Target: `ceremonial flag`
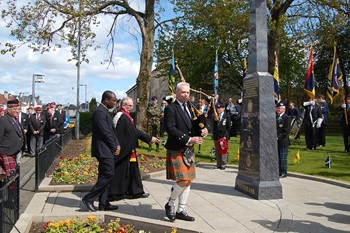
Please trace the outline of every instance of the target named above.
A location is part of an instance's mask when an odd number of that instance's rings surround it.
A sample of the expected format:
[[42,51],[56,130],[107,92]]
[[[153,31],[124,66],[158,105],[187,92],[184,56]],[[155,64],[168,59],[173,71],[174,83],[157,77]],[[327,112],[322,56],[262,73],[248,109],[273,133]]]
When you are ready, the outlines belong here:
[[327,96],[329,97],[331,104],[333,103],[333,99],[339,94],[339,91],[341,87],[342,75],[342,73],[339,66],[339,61],[338,52],[336,47],[334,44],[334,52],[332,64],[329,70],[328,79],[327,92]]
[[278,60],[276,52],[275,53],[275,60],[274,75],[273,73],[274,79],[274,93],[275,99],[278,103],[280,100],[280,96],[279,79],[279,75],[278,64]]
[[331,168],[331,159],[330,155],[328,155],[326,160],[325,161],[325,165],[327,168]]
[[298,149],[298,152],[297,152],[293,161],[293,163],[296,163],[300,161],[300,153]]
[[175,63],[174,54],[172,51],[172,58],[170,63],[169,78],[168,84],[169,88],[168,90],[170,95],[175,93]]
[[247,62],[245,57],[243,60],[243,76],[242,74],[244,80],[245,76],[246,78],[247,66]]
[[219,80],[218,69],[218,50],[216,50],[215,66],[214,67],[214,76],[213,80],[214,84],[214,97],[216,97],[218,93],[218,80],[219,82],[218,78]]
[[315,98],[315,85],[314,74],[313,65],[314,67],[313,60],[313,50],[311,46],[310,50],[310,54],[309,56],[307,72],[305,77],[304,88],[305,93],[310,97],[308,98]]

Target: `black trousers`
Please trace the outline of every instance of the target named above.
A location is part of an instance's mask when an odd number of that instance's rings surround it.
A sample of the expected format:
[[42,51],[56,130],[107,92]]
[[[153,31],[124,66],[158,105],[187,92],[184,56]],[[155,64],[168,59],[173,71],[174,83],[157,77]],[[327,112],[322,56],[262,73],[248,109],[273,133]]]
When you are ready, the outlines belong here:
[[315,149],[316,145],[316,132],[315,128],[311,126],[305,125],[305,137],[306,145],[308,149]]
[[320,146],[325,146],[326,144],[326,125],[321,125],[321,127],[317,129],[317,145]]
[[350,130],[350,129],[346,130],[343,130],[343,134],[344,146],[346,152],[350,152],[349,144]]
[[108,202],[108,196],[107,189],[114,175],[114,158],[102,158],[98,159],[99,164],[98,171],[99,172],[98,179],[96,183],[86,196],[83,198],[87,201],[94,201],[98,196],[99,198],[99,205],[102,206],[106,206]]

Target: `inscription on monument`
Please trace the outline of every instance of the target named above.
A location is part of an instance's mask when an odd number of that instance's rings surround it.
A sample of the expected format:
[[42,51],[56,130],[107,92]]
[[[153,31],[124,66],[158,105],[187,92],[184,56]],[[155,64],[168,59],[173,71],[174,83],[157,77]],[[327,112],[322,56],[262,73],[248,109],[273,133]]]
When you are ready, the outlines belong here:
[[246,79],[244,85],[245,83],[244,90],[245,88],[245,93],[244,97],[247,98],[259,97],[258,96],[259,91],[258,87],[259,88],[258,80],[256,79]]

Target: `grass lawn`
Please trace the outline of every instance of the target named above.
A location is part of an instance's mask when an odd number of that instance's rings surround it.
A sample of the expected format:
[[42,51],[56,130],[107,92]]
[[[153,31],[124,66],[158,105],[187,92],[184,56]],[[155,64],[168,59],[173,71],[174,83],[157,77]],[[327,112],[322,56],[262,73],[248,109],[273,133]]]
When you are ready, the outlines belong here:
[[[350,182],[350,154],[344,152],[343,139],[340,132],[338,136],[326,136],[326,147],[322,148],[319,147],[315,150],[305,150],[306,146],[303,134],[299,142],[291,139],[291,145],[289,148],[288,167],[288,171],[293,172],[317,176],[320,176],[343,181]],[[197,162],[212,162],[213,157],[210,153],[210,151],[213,146],[213,142],[210,137],[206,137],[204,142],[201,146],[201,153],[198,153],[198,145],[195,145],[196,159]],[[239,137],[233,138],[229,141],[229,164],[238,165],[238,155]],[[140,148],[137,149],[138,153],[146,154],[150,154],[161,157],[165,157],[166,150],[162,145],[160,148],[160,153],[155,152],[155,145],[153,145],[153,149],[151,152],[147,152],[148,144],[140,142]],[[327,168],[324,163],[328,155],[330,155],[332,163],[331,168]],[[298,150],[300,155],[301,160],[295,164],[293,161]],[[161,140],[167,140],[164,136]]]

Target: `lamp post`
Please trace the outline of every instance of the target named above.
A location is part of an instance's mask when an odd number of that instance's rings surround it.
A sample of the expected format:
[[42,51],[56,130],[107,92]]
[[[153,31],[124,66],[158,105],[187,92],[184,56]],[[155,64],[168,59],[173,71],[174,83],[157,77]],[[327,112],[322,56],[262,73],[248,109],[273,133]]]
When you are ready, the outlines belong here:
[[84,106],[85,111],[89,111],[89,106],[87,102],[87,84],[80,84],[80,86],[85,86],[85,108]]
[[32,85],[32,104],[35,105],[35,83],[44,83],[44,80],[45,76],[43,75],[37,74],[33,74]]

